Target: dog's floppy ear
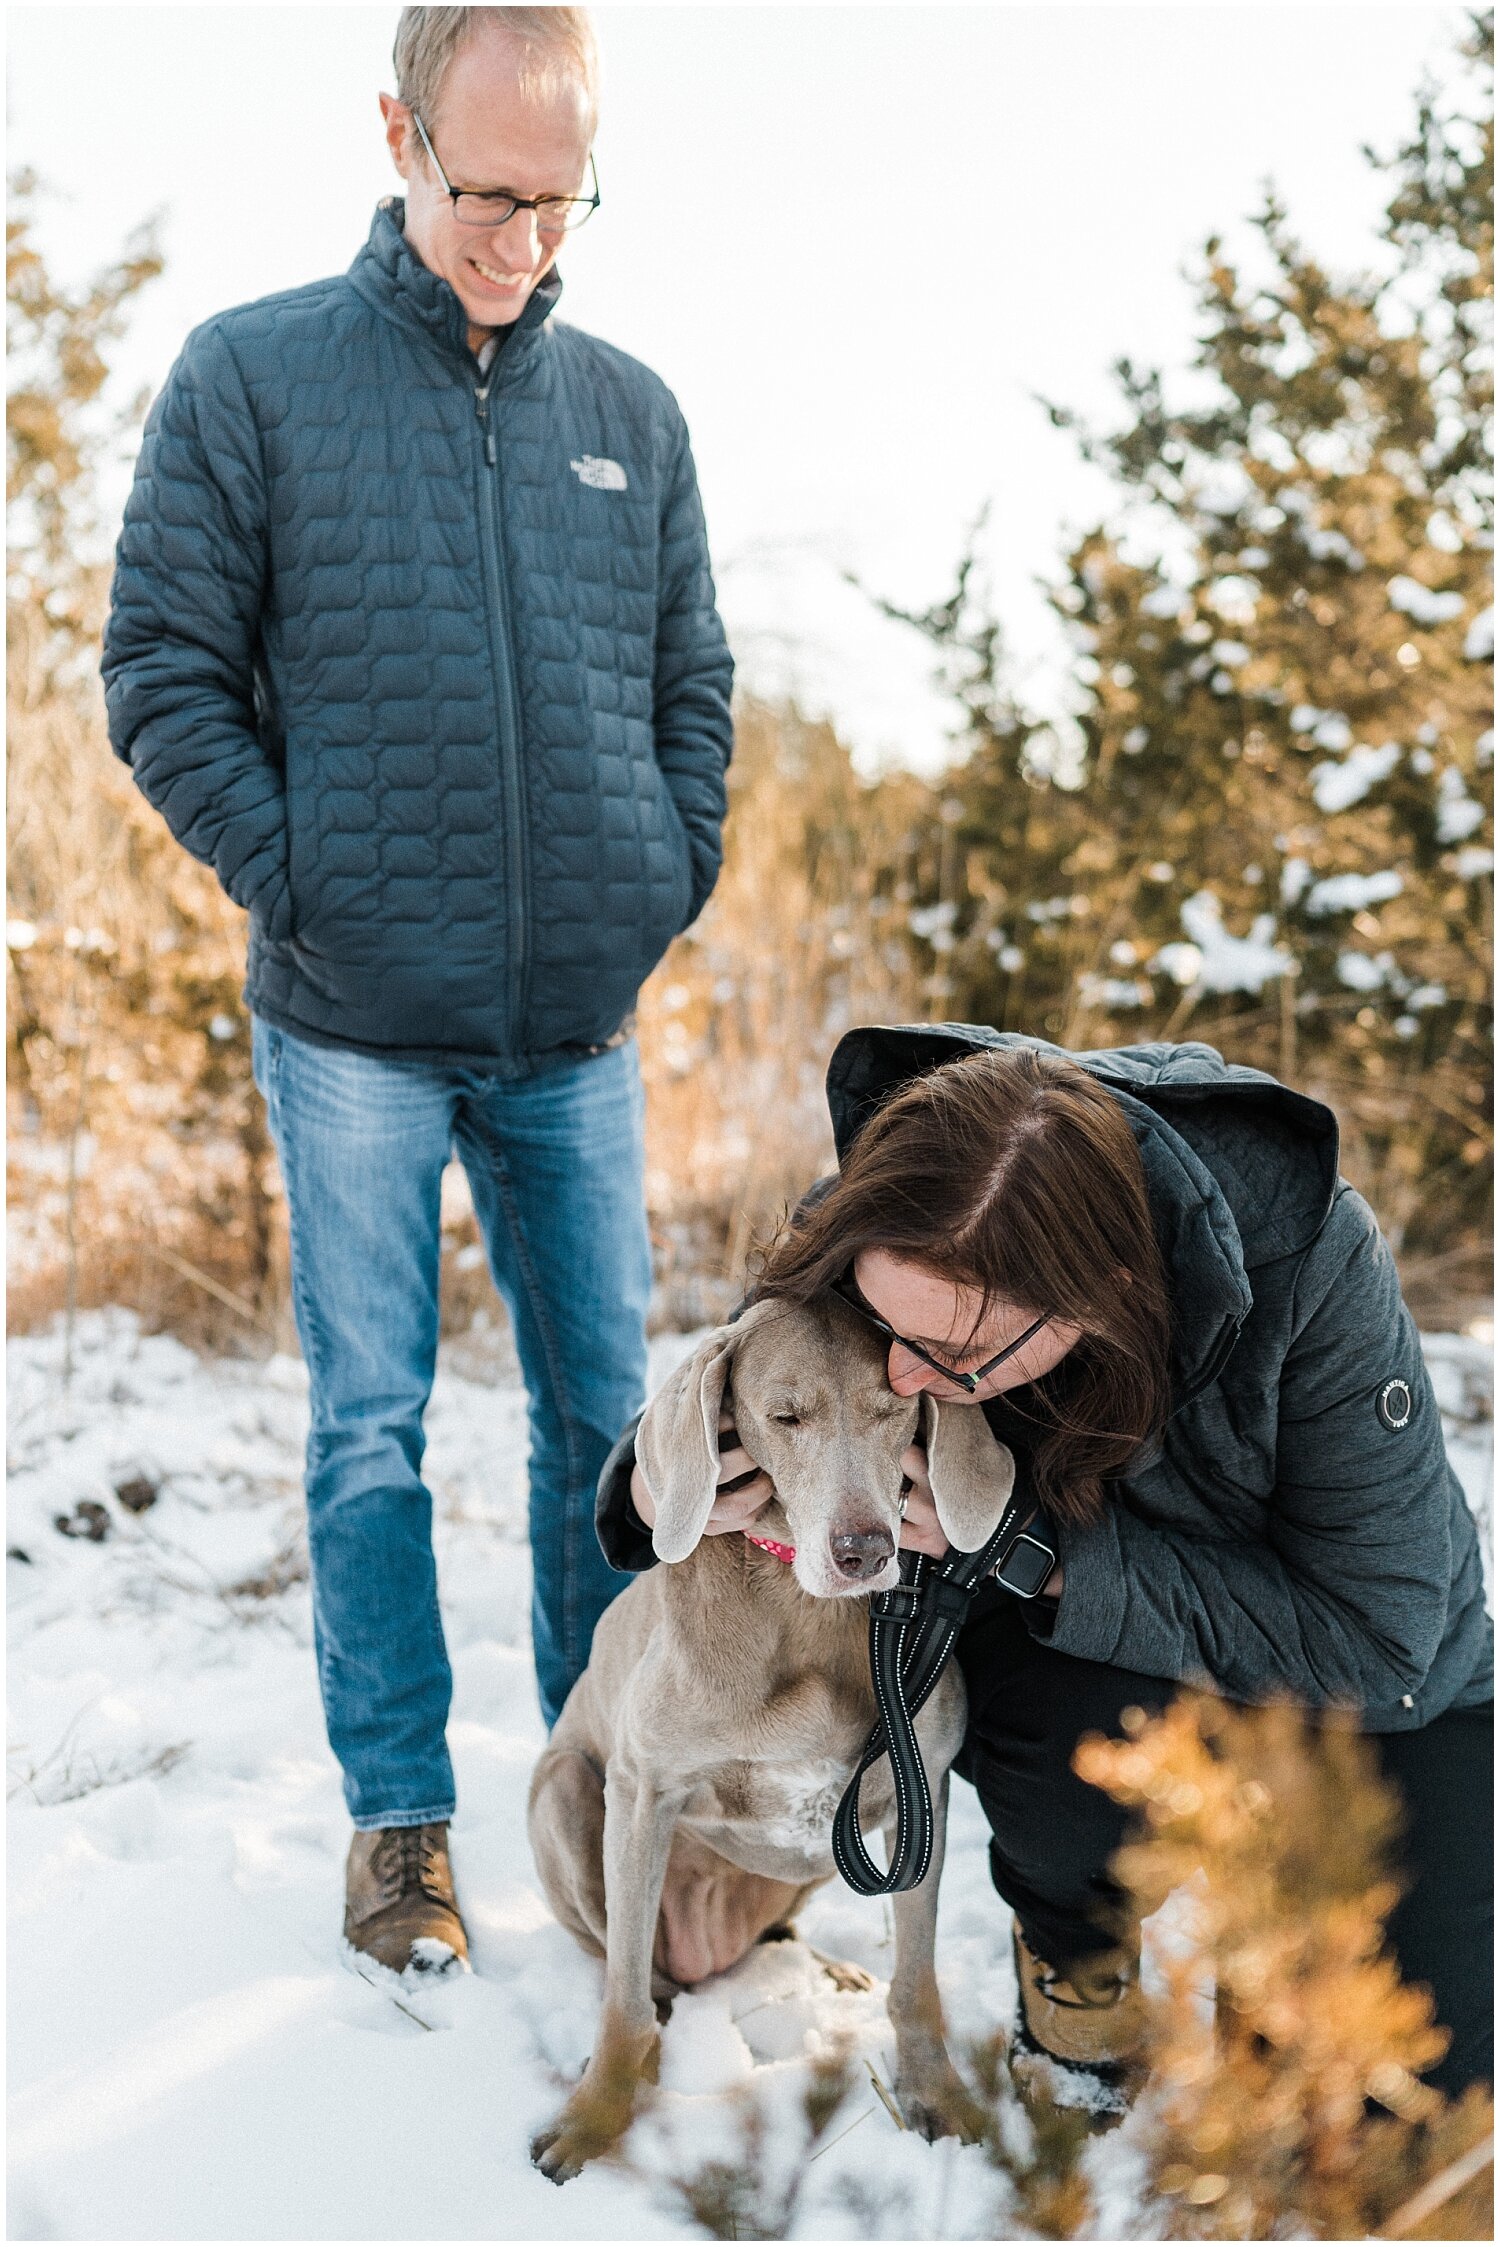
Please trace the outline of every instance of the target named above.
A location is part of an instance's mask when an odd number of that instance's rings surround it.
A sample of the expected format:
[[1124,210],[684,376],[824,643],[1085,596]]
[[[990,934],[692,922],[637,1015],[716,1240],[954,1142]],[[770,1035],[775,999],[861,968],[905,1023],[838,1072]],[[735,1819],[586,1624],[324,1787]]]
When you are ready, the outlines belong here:
[[735,1323],[712,1330],[667,1379],[649,1402],[636,1433],[636,1457],[657,1509],[651,1542],[659,1560],[681,1562],[700,1542],[715,1499],[719,1466],[718,1421],[734,1353],[771,1304],[752,1305]]
[[977,1551],[997,1528],[1015,1483],[1015,1464],[1011,1452],[992,1434],[982,1409],[976,1405],[940,1404],[929,1391],[922,1394],[922,1419],[927,1452],[929,1478],[940,1524],[951,1545],[963,1552]]

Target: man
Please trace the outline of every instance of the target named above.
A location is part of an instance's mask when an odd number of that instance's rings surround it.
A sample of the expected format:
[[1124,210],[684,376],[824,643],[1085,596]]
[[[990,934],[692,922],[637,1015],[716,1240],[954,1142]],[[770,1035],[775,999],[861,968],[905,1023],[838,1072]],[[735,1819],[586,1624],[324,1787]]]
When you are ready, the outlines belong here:
[[643,1208],[640,1079],[629,1023],[639,984],[707,899],[719,867],[731,681],[683,418],[661,382],[619,351],[554,322],[559,244],[595,208],[593,36],[578,8],[413,8],[401,13],[384,126],[407,198],[383,203],[349,273],[216,316],[192,334],[149,418],[119,551],[104,663],[111,736],[147,797],[250,915],[248,983],[256,1062],[288,1193],[295,1311],[312,1391],[307,1483],[317,1654],[325,1712],[353,1820],[344,1933],[396,1971],[467,1956],[446,1847],[455,1788],[444,1736],[451,1692],[420,1461],[437,1344],[440,1178],[452,1152],[464,1163],[495,1279],[511,1311],[530,1400],[535,1653],[548,1724],[587,1661],[594,1622],[625,1580],[605,1565],[592,1532],[593,1486],[614,1438],[642,1401],[649,1255]]

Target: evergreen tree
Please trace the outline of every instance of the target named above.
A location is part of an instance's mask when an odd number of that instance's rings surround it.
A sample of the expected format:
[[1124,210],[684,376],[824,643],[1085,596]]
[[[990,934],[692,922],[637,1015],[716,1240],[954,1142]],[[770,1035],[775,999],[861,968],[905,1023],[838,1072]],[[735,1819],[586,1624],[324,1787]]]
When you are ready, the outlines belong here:
[[1434,1255],[1482,1232],[1489,1179],[1490,670],[1489,308],[1493,287],[1491,19],[1473,17],[1450,95],[1422,90],[1412,137],[1390,160],[1382,271],[1332,278],[1300,243],[1273,193],[1255,219],[1256,256],[1237,264],[1217,238],[1204,249],[1193,404],[1176,404],[1160,371],[1118,362],[1124,424],[1099,436],[1059,406],[1047,410],[1116,481],[1132,527],[1102,526],[1080,541],[1052,598],[1077,652],[1078,729],[1071,742],[1007,700],[999,630],[970,596],[970,556],[954,601],[913,621],[935,645],[966,712],[968,757],[952,778],[969,878],[947,965],[957,1012],[1079,1044],[1198,1036],[1332,1100],[1349,1126],[1350,1160],[1399,1248]]

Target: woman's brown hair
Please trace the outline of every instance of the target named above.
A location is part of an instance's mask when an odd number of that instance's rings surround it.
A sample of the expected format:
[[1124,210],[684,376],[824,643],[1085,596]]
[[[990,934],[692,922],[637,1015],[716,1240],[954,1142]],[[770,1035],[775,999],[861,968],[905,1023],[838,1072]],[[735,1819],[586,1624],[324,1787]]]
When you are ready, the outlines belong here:
[[859,1132],[830,1190],[786,1225],[762,1262],[754,1293],[811,1302],[840,1279],[862,1249],[877,1248],[982,1296],[976,1327],[997,1301],[1079,1326],[1083,1335],[1052,1373],[1006,1396],[1007,1405],[1038,1428],[1031,1464],[1037,1494],[1060,1519],[1082,1524],[1098,1515],[1105,1482],[1161,1430],[1169,1405],[1170,1310],[1139,1152],[1122,1106],[1086,1071],[1064,1054],[1020,1046],[975,1053],[919,1077],[896,1093]]

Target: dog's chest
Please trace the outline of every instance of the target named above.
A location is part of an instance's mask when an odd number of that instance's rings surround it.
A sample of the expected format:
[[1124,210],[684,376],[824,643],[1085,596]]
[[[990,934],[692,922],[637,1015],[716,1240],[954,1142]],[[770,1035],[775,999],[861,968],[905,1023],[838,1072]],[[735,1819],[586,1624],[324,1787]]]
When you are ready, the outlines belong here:
[[737,1798],[746,1802],[742,1815],[769,1846],[817,1855],[827,1852],[833,1819],[851,1771],[846,1759],[827,1757],[772,1767],[744,1764],[732,1767],[720,1799],[725,1809]]
[[[775,1763],[727,1762],[705,1776],[687,1805],[681,1821],[705,1843],[745,1870],[794,1881],[825,1878],[834,1871],[830,1836],[836,1810],[854,1769],[855,1757],[838,1755]],[[878,1800],[866,1805],[878,1819],[884,1808],[876,1773],[865,1791]]]

